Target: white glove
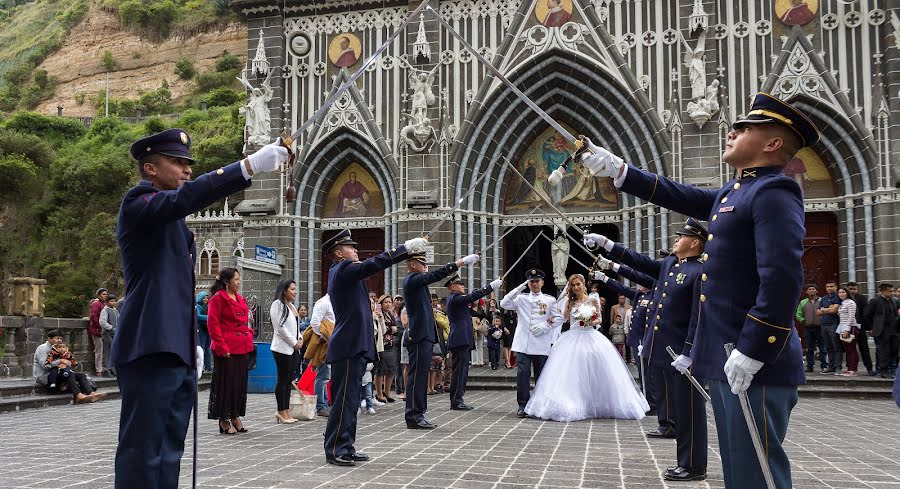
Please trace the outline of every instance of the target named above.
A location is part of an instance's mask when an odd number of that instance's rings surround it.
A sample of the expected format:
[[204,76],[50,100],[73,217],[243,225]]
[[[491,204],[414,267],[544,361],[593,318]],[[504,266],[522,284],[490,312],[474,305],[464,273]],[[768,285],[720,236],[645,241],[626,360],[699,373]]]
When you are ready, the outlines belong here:
[[637,348],[638,352],[638,355],[642,357],[643,344],[639,344]]
[[592,279],[595,281],[601,281],[605,283],[608,281],[608,276],[607,276],[601,271],[594,271],[592,275]]
[[589,139],[585,138],[586,144],[589,151],[582,154],[581,159],[582,164],[590,171],[593,176],[600,177],[604,176],[614,178],[618,176],[621,169],[624,165],[624,161],[619,157],[604,149],[593,144]]
[[428,244],[428,241],[424,238],[414,238],[407,241],[403,244],[409,253],[421,253],[425,251]]
[[276,170],[280,166],[288,160],[289,154],[287,148],[276,142],[267,145],[247,157],[251,168],[254,174],[262,172],[268,172]]
[[480,261],[480,256],[477,254],[471,254],[462,258],[463,263],[466,265],[472,265]]
[[196,363],[195,367],[197,372],[198,381],[201,377],[203,372],[204,360],[204,349],[200,346],[196,346]]
[[692,363],[692,359],[690,357],[683,355],[678,355],[672,363],[671,361],[671,365],[682,374],[685,374],[690,367]]
[[614,242],[608,238],[604,236],[599,234],[590,233],[583,236],[583,243],[590,249],[594,249],[598,247],[601,247],[605,249],[609,252],[612,251]]
[[734,349],[725,363],[724,368],[725,373],[733,394],[738,394],[744,392],[750,387],[753,377],[763,366],[763,362],[753,359]]
[[500,287],[502,283],[502,279],[497,279],[491,282],[490,283],[490,287],[495,291],[499,290]]
[[529,281],[527,280],[521,284],[516,288],[519,289],[521,291],[528,290],[528,287]]
[[537,337],[542,336],[545,332],[545,330],[539,325],[531,325],[529,329],[533,336]]

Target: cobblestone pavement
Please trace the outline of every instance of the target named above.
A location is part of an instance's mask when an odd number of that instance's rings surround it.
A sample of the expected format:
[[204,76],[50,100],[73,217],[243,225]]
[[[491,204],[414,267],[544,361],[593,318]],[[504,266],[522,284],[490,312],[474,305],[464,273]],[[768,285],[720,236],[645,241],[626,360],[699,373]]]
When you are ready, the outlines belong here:
[[[297,488],[568,488],[722,488],[723,484],[711,412],[709,481],[693,483],[664,483],[659,473],[674,462],[674,440],[647,439],[642,432],[654,428],[654,418],[637,421],[594,420],[567,424],[515,418],[514,392],[469,392],[466,400],[477,408],[471,412],[449,411],[447,395],[429,396],[430,418],[441,426],[435,431],[414,431],[405,429],[400,402],[381,407],[376,415],[360,414],[357,448],[373,457],[371,461],[352,468],[340,468],[324,464],[322,433],[324,418],[288,425],[274,425],[274,396],[258,394],[250,396],[246,424],[250,432],[233,436],[218,435],[215,421],[201,419],[198,487]],[[897,407],[889,400],[802,399],[792,415],[787,449],[793,461],[794,488],[900,488],[900,426]],[[3,449],[0,488],[37,487],[111,487],[120,402],[111,401],[85,406],[65,406],[0,414],[0,437]],[[182,487],[191,487],[190,434],[182,467]],[[207,393],[201,393],[202,407]]]

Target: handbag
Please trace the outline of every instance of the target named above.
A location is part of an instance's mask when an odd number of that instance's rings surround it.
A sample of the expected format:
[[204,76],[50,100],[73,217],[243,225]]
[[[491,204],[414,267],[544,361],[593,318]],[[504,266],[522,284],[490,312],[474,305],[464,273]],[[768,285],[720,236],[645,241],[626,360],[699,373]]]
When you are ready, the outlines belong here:
[[290,412],[293,417],[300,420],[312,420],[316,418],[316,401],[317,399],[315,395],[308,395],[298,390],[294,390],[291,395],[290,402]]

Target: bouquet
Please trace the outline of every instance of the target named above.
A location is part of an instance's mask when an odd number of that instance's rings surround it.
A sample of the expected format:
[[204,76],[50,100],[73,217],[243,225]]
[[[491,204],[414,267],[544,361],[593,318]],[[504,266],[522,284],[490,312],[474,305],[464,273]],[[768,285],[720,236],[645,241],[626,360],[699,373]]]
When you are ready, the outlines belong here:
[[596,321],[598,318],[598,313],[595,307],[592,305],[586,303],[578,306],[574,311],[574,318],[580,327],[590,326],[588,323]]

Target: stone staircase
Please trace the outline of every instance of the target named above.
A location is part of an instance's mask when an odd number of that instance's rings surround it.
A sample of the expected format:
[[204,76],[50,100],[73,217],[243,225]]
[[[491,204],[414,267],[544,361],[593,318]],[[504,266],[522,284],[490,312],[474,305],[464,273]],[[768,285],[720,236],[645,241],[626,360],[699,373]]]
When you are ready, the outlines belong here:
[[[0,381],[0,413],[33,408],[67,405],[72,404],[72,396],[68,394],[50,394],[44,389],[38,386],[30,379],[5,379]],[[97,384],[98,391],[107,393],[107,400],[120,398],[120,392],[115,378],[101,377],[92,377]],[[211,374],[206,374],[199,380],[199,390],[207,390],[211,381]]]
[[[807,384],[799,387],[799,395],[803,398],[838,398],[861,399],[891,399],[893,380],[869,376],[864,372],[856,377],[846,377],[816,373],[807,374]],[[516,369],[506,369],[502,367],[497,370],[492,370],[487,366],[470,368],[466,390],[503,390],[516,391]],[[637,372],[633,366],[629,366],[636,380]]]

